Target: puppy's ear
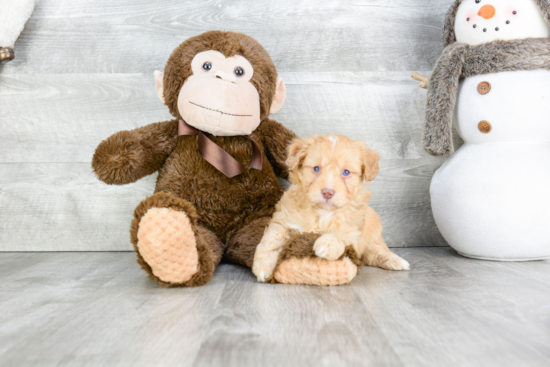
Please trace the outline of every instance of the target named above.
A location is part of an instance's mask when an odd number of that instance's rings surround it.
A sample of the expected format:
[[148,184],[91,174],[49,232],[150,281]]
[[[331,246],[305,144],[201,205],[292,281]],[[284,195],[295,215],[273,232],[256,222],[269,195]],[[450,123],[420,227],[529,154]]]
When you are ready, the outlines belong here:
[[363,176],[366,181],[371,181],[375,179],[379,172],[379,157],[376,152],[368,148],[366,144],[363,141],[361,145],[362,166]]
[[307,147],[310,145],[306,141],[298,139],[294,139],[288,148],[288,155],[286,163],[289,168],[289,170],[293,170],[297,168],[301,164],[305,158],[307,154]]

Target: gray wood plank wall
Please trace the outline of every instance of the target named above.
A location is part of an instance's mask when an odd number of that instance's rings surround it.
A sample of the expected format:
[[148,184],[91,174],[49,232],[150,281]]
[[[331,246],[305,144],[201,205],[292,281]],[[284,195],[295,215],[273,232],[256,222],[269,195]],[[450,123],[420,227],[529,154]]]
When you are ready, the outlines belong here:
[[96,180],[90,166],[93,151],[100,141],[115,132],[169,119],[168,109],[157,100],[152,71],[162,70],[171,51],[186,38],[213,29],[237,31],[251,35],[266,47],[286,83],[288,92],[286,105],[273,117],[301,135],[340,133],[365,141],[382,156],[380,176],[371,184],[373,195],[372,205],[381,215],[388,244],[395,247],[446,245],[435,225],[431,213],[428,190],[431,177],[444,160],[428,156],[420,146],[426,93],[408,76],[413,70],[428,74],[442,51],[441,30],[444,15],[453,0],[380,0],[346,1],[324,0],[229,0],[225,1],[133,0],[38,0],[35,11],[16,45],[16,60],[0,66],[0,251],[131,250],[128,229],[134,207],[145,197],[153,192],[155,177],[151,176],[131,185],[119,187],[108,186]]

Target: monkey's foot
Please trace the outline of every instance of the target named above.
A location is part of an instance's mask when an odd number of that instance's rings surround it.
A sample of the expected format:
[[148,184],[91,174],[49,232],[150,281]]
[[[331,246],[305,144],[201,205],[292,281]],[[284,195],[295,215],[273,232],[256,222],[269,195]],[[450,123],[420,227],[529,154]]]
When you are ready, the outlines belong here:
[[278,283],[293,284],[322,285],[341,285],[349,283],[357,274],[358,268],[347,256],[339,260],[328,260],[316,257],[306,257],[304,258],[293,258],[285,260],[279,264],[274,274],[274,278]]
[[185,212],[174,210],[170,208],[158,208],[154,207],[147,210],[146,214],[140,220],[137,235],[137,247],[142,257],[151,268],[153,274],[164,282],[172,284],[181,284],[190,280],[199,270],[199,257],[195,235],[191,222]]

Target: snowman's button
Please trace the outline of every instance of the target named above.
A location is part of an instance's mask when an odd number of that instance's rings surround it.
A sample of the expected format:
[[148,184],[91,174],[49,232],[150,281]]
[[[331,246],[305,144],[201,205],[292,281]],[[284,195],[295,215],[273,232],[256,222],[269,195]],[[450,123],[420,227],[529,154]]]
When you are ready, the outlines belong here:
[[490,92],[491,88],[491,84],[488,82],[484,81],[480,83],[479,83],[477,87],[477,91],[481,94],[484,95]]
[[479,131],[484,134],[488,134],[492,129],[492,128],[491,124],[487,121],[483,120],[484,121],[479,122],[478,127]]

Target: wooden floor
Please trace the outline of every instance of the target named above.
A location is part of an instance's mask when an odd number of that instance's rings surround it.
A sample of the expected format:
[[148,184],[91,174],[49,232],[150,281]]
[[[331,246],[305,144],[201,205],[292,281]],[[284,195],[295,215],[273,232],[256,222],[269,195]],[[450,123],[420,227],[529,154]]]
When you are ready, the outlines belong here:
[[220,265],[210,283],[200,288],[184,289],[163,289],[147,278],[135,262],[135,255],[130,252],[93,253],[0,253],[0,366],[356,366],[550,366],[550,261],[515,263],[488,262],[462,258],[449,248],[406,248],[395,251],[411,262],[412,270],[408,272],[393,272],[366,267],[351,285],[338,287],[292,286],[258,284],[248,270],[234,265]]

